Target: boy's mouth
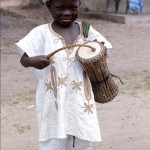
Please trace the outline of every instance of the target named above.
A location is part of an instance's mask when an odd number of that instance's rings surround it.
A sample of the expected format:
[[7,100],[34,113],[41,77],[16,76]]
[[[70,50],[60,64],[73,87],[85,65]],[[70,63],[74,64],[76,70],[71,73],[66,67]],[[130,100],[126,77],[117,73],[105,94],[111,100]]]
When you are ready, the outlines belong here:
[[67,18],[63,17],[65,18],[61,18],[62,21],[67,22],[72,20],[73,19],[69,17]]
[[71,22],[71,20],[69,19],[63,19],[60,21],[65,22]]
[[61,19],[61,22],[65,24],[71,23],[73,21],[70,19]]

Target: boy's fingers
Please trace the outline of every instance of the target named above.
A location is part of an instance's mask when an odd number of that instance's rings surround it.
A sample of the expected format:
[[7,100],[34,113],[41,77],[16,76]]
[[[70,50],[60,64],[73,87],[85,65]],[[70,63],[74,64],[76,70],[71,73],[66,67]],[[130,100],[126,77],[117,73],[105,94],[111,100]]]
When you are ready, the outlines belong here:
[[44,64],[49,65],[50,63],[51,62],[47,59],[45,59],[43,60]]

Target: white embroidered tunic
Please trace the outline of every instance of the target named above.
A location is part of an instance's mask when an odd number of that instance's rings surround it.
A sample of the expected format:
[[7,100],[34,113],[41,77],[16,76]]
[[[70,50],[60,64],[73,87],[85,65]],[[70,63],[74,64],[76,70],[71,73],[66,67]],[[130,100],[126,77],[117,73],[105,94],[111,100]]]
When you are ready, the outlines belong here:
[[[39,132],[39,141],[44,141],[48,140],[52,138],[66,138],[67,135],[73,135],[81,139],[90,141],[92,142],[101,141],[101,137],[94,98],[90,82],[88,78],[84,72],[80,64],[75,57],[75,53],[78,47],[73,48],[64,50],[57,53],[50,58],[50,65],[43,70],[39,70],[31,67],[30,70],[33,75],[38,79],[38,85],[36,93],[36,105],[38,122]],[[35,28],[26,36],[17,43],[16,44],[18,48],[21,53],[21,55],[25,52],[30,57],[41,55],[46,55],[62,47],[66,46],[64,39],[52,29],[51,24],[45,24],[39,26]],[[107,48],[111,48],[111,44],[98,32],[91,26],[89,31],[89,35],[87,39],[91,41],[95,39],[99,41],[104,41]],[[80,26],[80,34],[77,38],[74,44],[81,44],[85,42],[82,32],[81,22],[77,22]]]

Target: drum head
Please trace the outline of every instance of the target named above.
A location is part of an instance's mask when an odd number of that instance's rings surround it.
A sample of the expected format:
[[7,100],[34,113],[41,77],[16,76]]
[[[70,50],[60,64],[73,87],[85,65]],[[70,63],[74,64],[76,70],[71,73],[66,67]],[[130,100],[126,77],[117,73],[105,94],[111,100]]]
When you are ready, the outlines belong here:
[[94,53],[91,48],[82,46],[78,49],[78,56],[83,59],[89,59],[94,57],[100,54],[101,54],[102,51],[100,43],[92,41],[93,42],[88,42],[83,44],[86,45],[88,45],[96,49],[95,50]]

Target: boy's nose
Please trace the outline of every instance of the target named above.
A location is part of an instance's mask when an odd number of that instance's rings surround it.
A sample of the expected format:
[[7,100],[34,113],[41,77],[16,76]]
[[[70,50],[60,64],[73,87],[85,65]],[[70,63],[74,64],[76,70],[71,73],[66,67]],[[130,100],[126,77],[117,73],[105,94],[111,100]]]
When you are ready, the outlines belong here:
[[63,15],[71,15],[71,11],[69,10],[64,10],[63,13]]

